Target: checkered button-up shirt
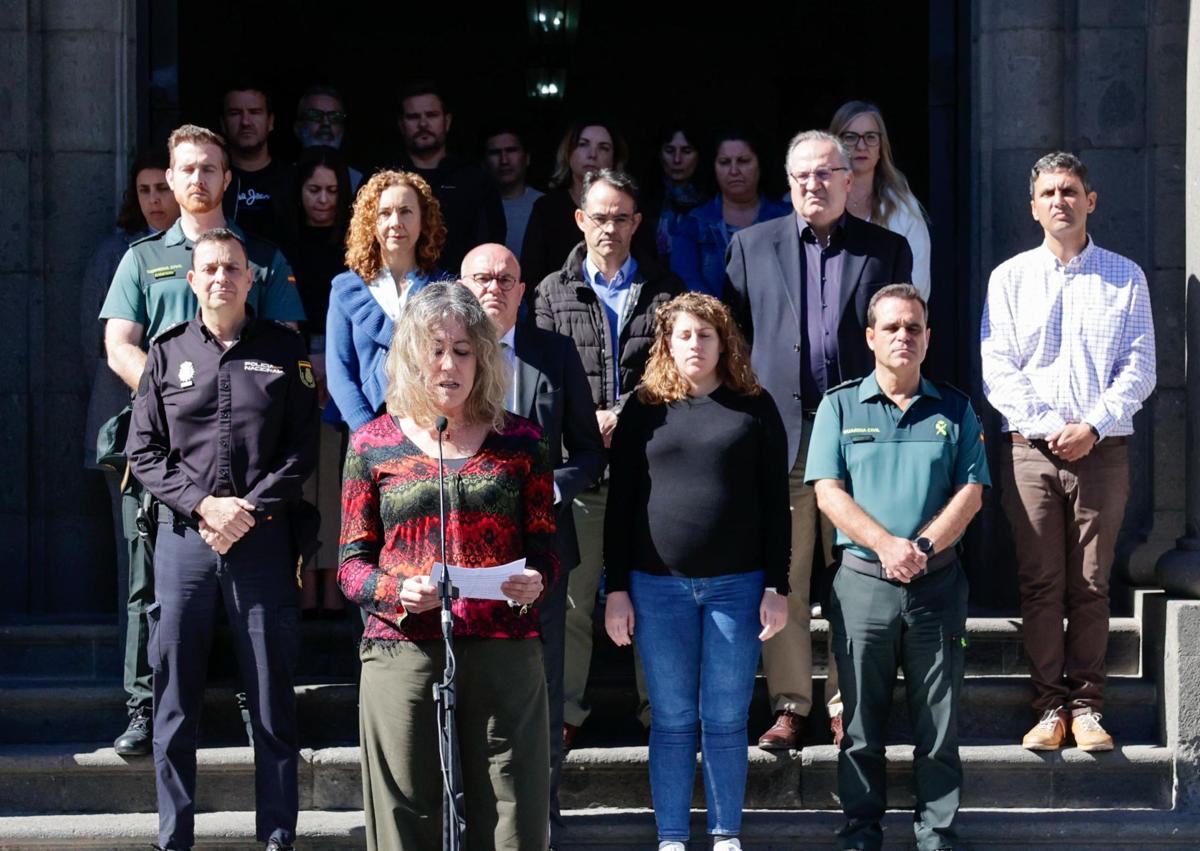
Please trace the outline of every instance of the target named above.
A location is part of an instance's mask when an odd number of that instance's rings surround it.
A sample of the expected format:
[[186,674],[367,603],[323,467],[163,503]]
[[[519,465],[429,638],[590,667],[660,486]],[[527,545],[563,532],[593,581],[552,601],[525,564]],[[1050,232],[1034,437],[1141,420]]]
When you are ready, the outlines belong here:
[[1087,422],[1103,437],[1133,434],[1132,418],[1156,385],[1155,339],[1147,281],[1140,267],[1129,259],[1096,246],[1091,240],[1081,254],[1064,264],[1044,245],[1013,257],[993,270],[981,324],[981,352],[984,389],[989,402],[1002,414],[1005,431],[1016,431],[1029,438],[1045,438],[1072,422]]

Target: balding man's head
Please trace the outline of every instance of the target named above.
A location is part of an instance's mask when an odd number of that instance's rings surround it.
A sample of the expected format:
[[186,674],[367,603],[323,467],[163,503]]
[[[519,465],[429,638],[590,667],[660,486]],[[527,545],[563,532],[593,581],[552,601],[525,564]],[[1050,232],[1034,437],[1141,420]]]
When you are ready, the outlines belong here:
[[460,280],[477,298],[494,323],[498,336],[503,336],[515,325],[525,290],[518,261],[513,253],[503,245],[490,243],[475,247],[464,258],[461,266]]

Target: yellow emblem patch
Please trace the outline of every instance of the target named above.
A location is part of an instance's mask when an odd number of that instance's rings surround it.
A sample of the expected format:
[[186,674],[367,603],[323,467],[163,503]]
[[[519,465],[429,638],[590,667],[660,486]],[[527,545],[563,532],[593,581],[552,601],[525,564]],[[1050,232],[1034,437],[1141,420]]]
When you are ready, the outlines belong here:
[[311,389],[315,388],[316,384],[312,364],[308,361],[302,360],[298,361],[299,373],[300,378],[303,384]]
[[948,428],[948,423],[944,419],[940,419],[935,422],[935,430],[938,435],[944,437],[949,437]]

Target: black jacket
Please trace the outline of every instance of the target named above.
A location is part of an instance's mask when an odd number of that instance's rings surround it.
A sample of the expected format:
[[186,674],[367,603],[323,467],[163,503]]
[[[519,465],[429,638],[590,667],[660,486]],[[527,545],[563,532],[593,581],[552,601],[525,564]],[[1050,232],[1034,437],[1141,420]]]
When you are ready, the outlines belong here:
[[557,545],[560,563],[564,573],[579,563],[579,552],[571,505],[576,495],[599,479],[604,468],[605,452],[598,426],[589,386],[577,351],[570,339],[525,322],[517,325],[514,336],[515,370],[519,413],[540,425],[549,443],[550,459],[554,466],[554,479],[561,495],[558,512]]
[[[619,409],[612,380],[614,359],[604,306],[586,281],[583,270],[586,246],[582,241],[572,251],[562,269],[546,277],[538,286],[535,305],[535,316],[538,327],[559,332],[574,341],[588,379],[596,409]],[[680,278],[651,261],[637,258],[638,263],[619,330],[619,395],[622,399],[632,392],[641,379],[654,337],[655,311],[683,290]]]

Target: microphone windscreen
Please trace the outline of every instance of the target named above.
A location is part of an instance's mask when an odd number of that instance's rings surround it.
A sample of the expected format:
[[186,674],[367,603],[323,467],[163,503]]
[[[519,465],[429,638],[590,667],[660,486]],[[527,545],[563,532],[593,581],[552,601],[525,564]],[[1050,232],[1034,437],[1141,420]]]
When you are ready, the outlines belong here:
[[435,428],[438,433],[442,433],[448,428],[448,418],[444,416],[439,416],[435,422]]

